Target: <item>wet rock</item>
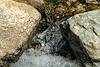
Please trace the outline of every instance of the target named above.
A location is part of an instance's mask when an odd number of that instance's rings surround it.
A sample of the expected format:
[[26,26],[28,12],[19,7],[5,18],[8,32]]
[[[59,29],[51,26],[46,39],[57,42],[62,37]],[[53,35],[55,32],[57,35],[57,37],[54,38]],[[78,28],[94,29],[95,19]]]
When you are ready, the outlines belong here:
[[[42,50],[41,48],[42,52],[44,52],[44,54],[49,54],[59,56],[61,56],[71,60],[71,54],[69,53],[68,44],[65,38],[63,38],[63,36],[61,35],[63,35],[61,30],[59,26],[61,24],[65,27],[66,26],[65,22],[66,24],[66,19],[62,18],[64,19],[60,21],[53,24],[42,33],[37,35],[33,37],[33,44],[36,43],[36,44],[40,44],[42,46]],[[79,64],[79,62],[76,63]]]
[[[42,46],[46,46],[43,48],[45,48],[45,52],[50,53],[52,49],[52,51],[55,53],[60,50],[60,49],[64,44],[65,46],[65,42],[62,36],[59,25],[61,23],[59,22],[54,24],[53,23],[50,27],[49,25],[49,28],[48,28],[43,32],[39,34],[37,34],[37,35],[33,37],[33,41],[31,42],[41,44]],[[55,51],[53,51],[53,50],[54,50]]]
[[[11,67],[16,67],[25,66],[29,67],[34,66],[39,67],[43,66],[44,67],[68,67],[66,66],[70,67],[70,64],[73,67],[80,67],[79,62],[68,60],[70,59],[69,56],[73,56],[72,55],[68,53],[68,49],[66,49],[70,47],[67,45],[70,45],[74,50],[78,52],[77,55],[78,53],[77,57],[73,57],[78,61],[83,60],[85,62],[90,61],[91,63],[91,59],[90,60],[87,58],[88,56],[84,54],[84,51],[82,51],[84,47],[87,48],[87,49],[90,49],[86,51],[92,50],[88,46],[88,48],[87,47],[89,41],[95,38],[94,36],[98,37],[94,34],[94,33],[91,27],[94,27],[95,25],[96,24],[99,24],[99,20],[97,18],[99,18],[99,16],[97,16],[99,12],[99,10],[95,11],[93,11],[87,13],[75,15],[75,16],[67,20],[63,18],[64,19],[53,24],[43,32],[33,37],[33,44],[36,43],[34,44],[39,44],[42,46],[38,48],[40,49],[29,49],[28,51],[24,52],[22,56],[20,58],[18,62],[11,65]],[[67,28],[67,30],[63,31],[67,33],[65,34],[69,36],[66,37],[66,39],[64,39],[63,34],[62,30],[61,32],[61,27],[58,26],[63,25],[64,28],[68,27],[65,25],[69,23],[70,24],[70,28]],[[85,64],[86,66],[87,67],[93,67],[89,64]],[[97,67],[99,67],[100,66],[99,63],[95,63]],[[86,33],[87,35],[87,29],[89,33],[90,32],[88,36],[85,35]],[[83,36],[82,39],[80,35],[82,34],[85,33],[84,36],[82,35]],[[98,52],[98,49],[94,49],[93,47],[93,51],[90,52],[92,52],[97,50]],[[75,34],[71,36],[70,37],[71,33],[70,35],[71,32]],[[67,38],[69,43],[68,44],[66,40]],[[79,44],[80,42],[81,40],[82,42],[83,43]],[[83,39],[88,38],[90,39],[88,39],[85,40]],[[91,57],[91,55],[92,54],[88,53],[90,56]],[[64,59],[64,62],[62,58],[66,59],[65,61]],[[84,46],[83,48],[83,46],[79,46],[81,45],[85,45]],[[71,29],[70,32],[68,29]],[[98,47],[100,46],[96,44],[97,46]],[[79,32],[84,31],[81,33]],[[90,38],[90,37],[93,37],[94,38]],[[93,21],[94,19],[96,21],[94,21]],[[85,31],[82,30],[85,29]],[[90,35],[93,34],[93,36]],[[95,44],[93,45],[94,47],[95,45]],[[73,55],[75,55],[74,52]],[[97,54],[96,52],[95,56]],[[66,65],[63,65],[64,63]],[[83,44],[87,44],[87,45],[86,45]],[[94,54],[93,52],[93,54],[92,57]],[[92,20],[92,17],[93,19],[93,20]],[[96,19],[97,20],[98,20],[97,22]],[[86,29],[85,27],[86,25]],[[33,57],[33,61],[32,59]],[[62,65],[60,65],[61,63]],[[78,18],[80,19],[77,19]],[[85,26],[82,26],[83,25]],[[78,29],[80,30],[77,30]],[[78,37],[75,37],[76,36]]]
[[[62,30],[61,32],[61,28],[59,26],[61,25],[66,28],[67,27],[66,23],[66,19],[63,18],[61,21],[56,22],[50,26],[47,30],[40,34],[36,35],[33,39],[33,43],[35,43],[39,44],[44,47],[43,52],[44,50],[46,54],[51,54],[61,56],[68,58],[70,58],[70,60],[78,60],[77,63],[81,63],[78,61],[82,60],[82,63],[86,63],[85,62],[87,63],[87,61],[91,62],[92,65],[91,59],[87,60],[88,58],[89,57],[85,55],[84,51],[80,50],[84,48],[82,46],[80,49],[79,43],[78,42],[80,41],[80,40],[77,42],[78,44],[77,44],[73,41],[71,39],[72,37],[70,35],[71,31],[69,32],[68,33],[69,29],[69,27],[67,32],[67,30],[63,31],[66,32],[65,37]],[[79,56],[76,56],[75,53],[71,52],[74,51],[79,51],[77,53]],[[71,48],[74,48],[74,50],[70,49],[69,45],[71,45]],[[80,56],[82,55],[83,55],[85,56]],[[66,39],[67,37],[67,41]],[[84,58],[86,59],[83,59]]]
[[82,43],[81,45],[83,45],[89,55],[92,59],[100,61],[100,44],[99,46],[100,42],[100,29],[99,31],[100,27],[99,24],[100,26],[100,18],[99,20],[100,16],[100,10],[94,10],[96,11],[92,11],[80,14],[74,16],[69,19],[68,18],[68,22],[70,26],[71,31],[77,36],[81,39],[79,40],[83,42]]
[[[28,46],[29,45],[31,44],[31,40],[34,33],[35,35],[36,31],[36,28],[38,25],[41,18],[41,16],[39,12],[34,8],[30,6],[23,3],[21,3],[9,0],[0,0],[0,65],[1,65],[0,67],[3,65],[6,65],[12,62],[20,56],[24,49],[26,49]],[[3,64],[4,63],[6,64]]]

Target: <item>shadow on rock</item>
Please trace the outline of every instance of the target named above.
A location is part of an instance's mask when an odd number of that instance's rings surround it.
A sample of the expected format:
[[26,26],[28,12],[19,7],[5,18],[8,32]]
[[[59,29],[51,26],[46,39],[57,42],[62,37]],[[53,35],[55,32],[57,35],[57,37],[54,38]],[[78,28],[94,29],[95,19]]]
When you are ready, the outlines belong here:
[[[82,67],[86,67],[86,65],[87,63],[92,64],[90,65],[94,67],[93,61],[92,60],[89,56],[86,50],[83,45],[85,44],[81,42],[80,38],[73,33],[70,29],[70,25],[68,23],[63,25],[61,24],[59,25],[62,33],[62,35],[64,39],[65,41],[66,39],[66,47],[63,48],[65,49],[66,48],[65,52],[67,49],[67,52],[69,52],[72,60],[75,60],[79,62],[79,64],[80,62]],[[60,51],[59,50],[59,52],[60,52]]]
[[41,50],[44,51],[45,54],[50,54],[56,56],[54,55],[58,56],[62,56],[66,58],[70,58],[68,59],[76,61],[81,64],[81,66],[86,67],[86,64],[88,64],[92,66],[94,66],[92,59],[90,58],[85,49],[83,46],[83,44],[78,36],[77,36],[70,30],[69,25],[70,24],[66,24],[66,19],[62,19],[64,20],[57,22],[54,24],[53,24],[47,29],[42,33],[37,35],[33,38],[33,43],[37,43],[41,44],[42,47]]

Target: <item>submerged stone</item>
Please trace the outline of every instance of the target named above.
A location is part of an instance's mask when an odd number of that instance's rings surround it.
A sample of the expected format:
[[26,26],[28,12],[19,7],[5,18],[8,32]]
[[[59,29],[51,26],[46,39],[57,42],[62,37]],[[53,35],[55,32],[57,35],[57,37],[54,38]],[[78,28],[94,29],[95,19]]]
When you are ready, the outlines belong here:
[[[46,11],[45,11],[47,15],[48,19],[52,19],[48,21],[50,22],[51,20],[51,23],[53,19],[53,22],[59,20],[59,18],[61,18],[65,16],[72,16],[76,14],[85,12],[93,10],[100,9],[100,1],[92,0],[57,0],[57,3],[52,1],[56,1],[54,0],[50,1],[52,0],[44,0],[45,6]],[[92,2],[95,2],[99,4],[95,4]]]

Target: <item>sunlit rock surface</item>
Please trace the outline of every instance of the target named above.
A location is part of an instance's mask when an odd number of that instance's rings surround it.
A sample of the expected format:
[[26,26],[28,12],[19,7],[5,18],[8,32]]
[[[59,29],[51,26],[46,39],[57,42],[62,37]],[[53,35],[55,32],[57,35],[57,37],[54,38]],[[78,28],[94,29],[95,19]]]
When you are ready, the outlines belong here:
[[[34,33],[35,35],[36,26],[38,25],[41,18],[41,14],[34,8],[30,6],[23,3],[21,3],[9,0],[0,0],[0,60],[1,58],[0,63],[1,66],[0,67],[3,65],[6,65],[8,62],[8,65],[10,61],[11,63],[13,59],[15,59],[17,58],[13,55],[18,55],[20,53],[21,55],[20,51],[23,52],[24,49],[28,47],[26,46],[31,44],[31,40]],[[23,48],[21,50],[18,48]],[[4,62],[6,64],[1,64]],[[16,50],[18,49],[20,50]],[[8,60],[9,59],[11,60]]]
[[99,60],[100,62],[100,10],[95,10],[97,11],[92,11],[80,14],[74,16],[69,19],[68,20],[69,25],[70,23],[70,28],[73,33],[79,37],[83,44],[83,45],[86,49],[89,55],[92,59]]

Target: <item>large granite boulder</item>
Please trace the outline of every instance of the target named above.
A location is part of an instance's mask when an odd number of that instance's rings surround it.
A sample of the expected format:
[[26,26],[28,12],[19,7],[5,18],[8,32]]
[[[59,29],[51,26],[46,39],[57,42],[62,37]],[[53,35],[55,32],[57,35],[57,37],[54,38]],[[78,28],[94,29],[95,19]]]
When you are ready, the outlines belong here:
[[82,44],[91,58],[95,60],[99,60],[100,62],[100,10],[94,10],[96,11],[92,11],[84,13],[79,14],[74,16],[67,20],[67,23],[69,23],[71,31],[77,36],[78,36],[81,41],[83,44]]
[[[7,65],[6,64],[9,63],[16,59],[17,56],[18,58],[19,54],[20,54],[24,51],[23,50],[27,48],[27,46],[31,44],[31,39],[34,33],[35,35],[36,31],[36,28],[38,25],[41,18],[41,14],[34,8],[30,6],[23,3],[21,3],[9,0],[0,0],[0,65],[1,65],[0,67],[3,65]],[[6,63],[4,64],[2,63]]]

